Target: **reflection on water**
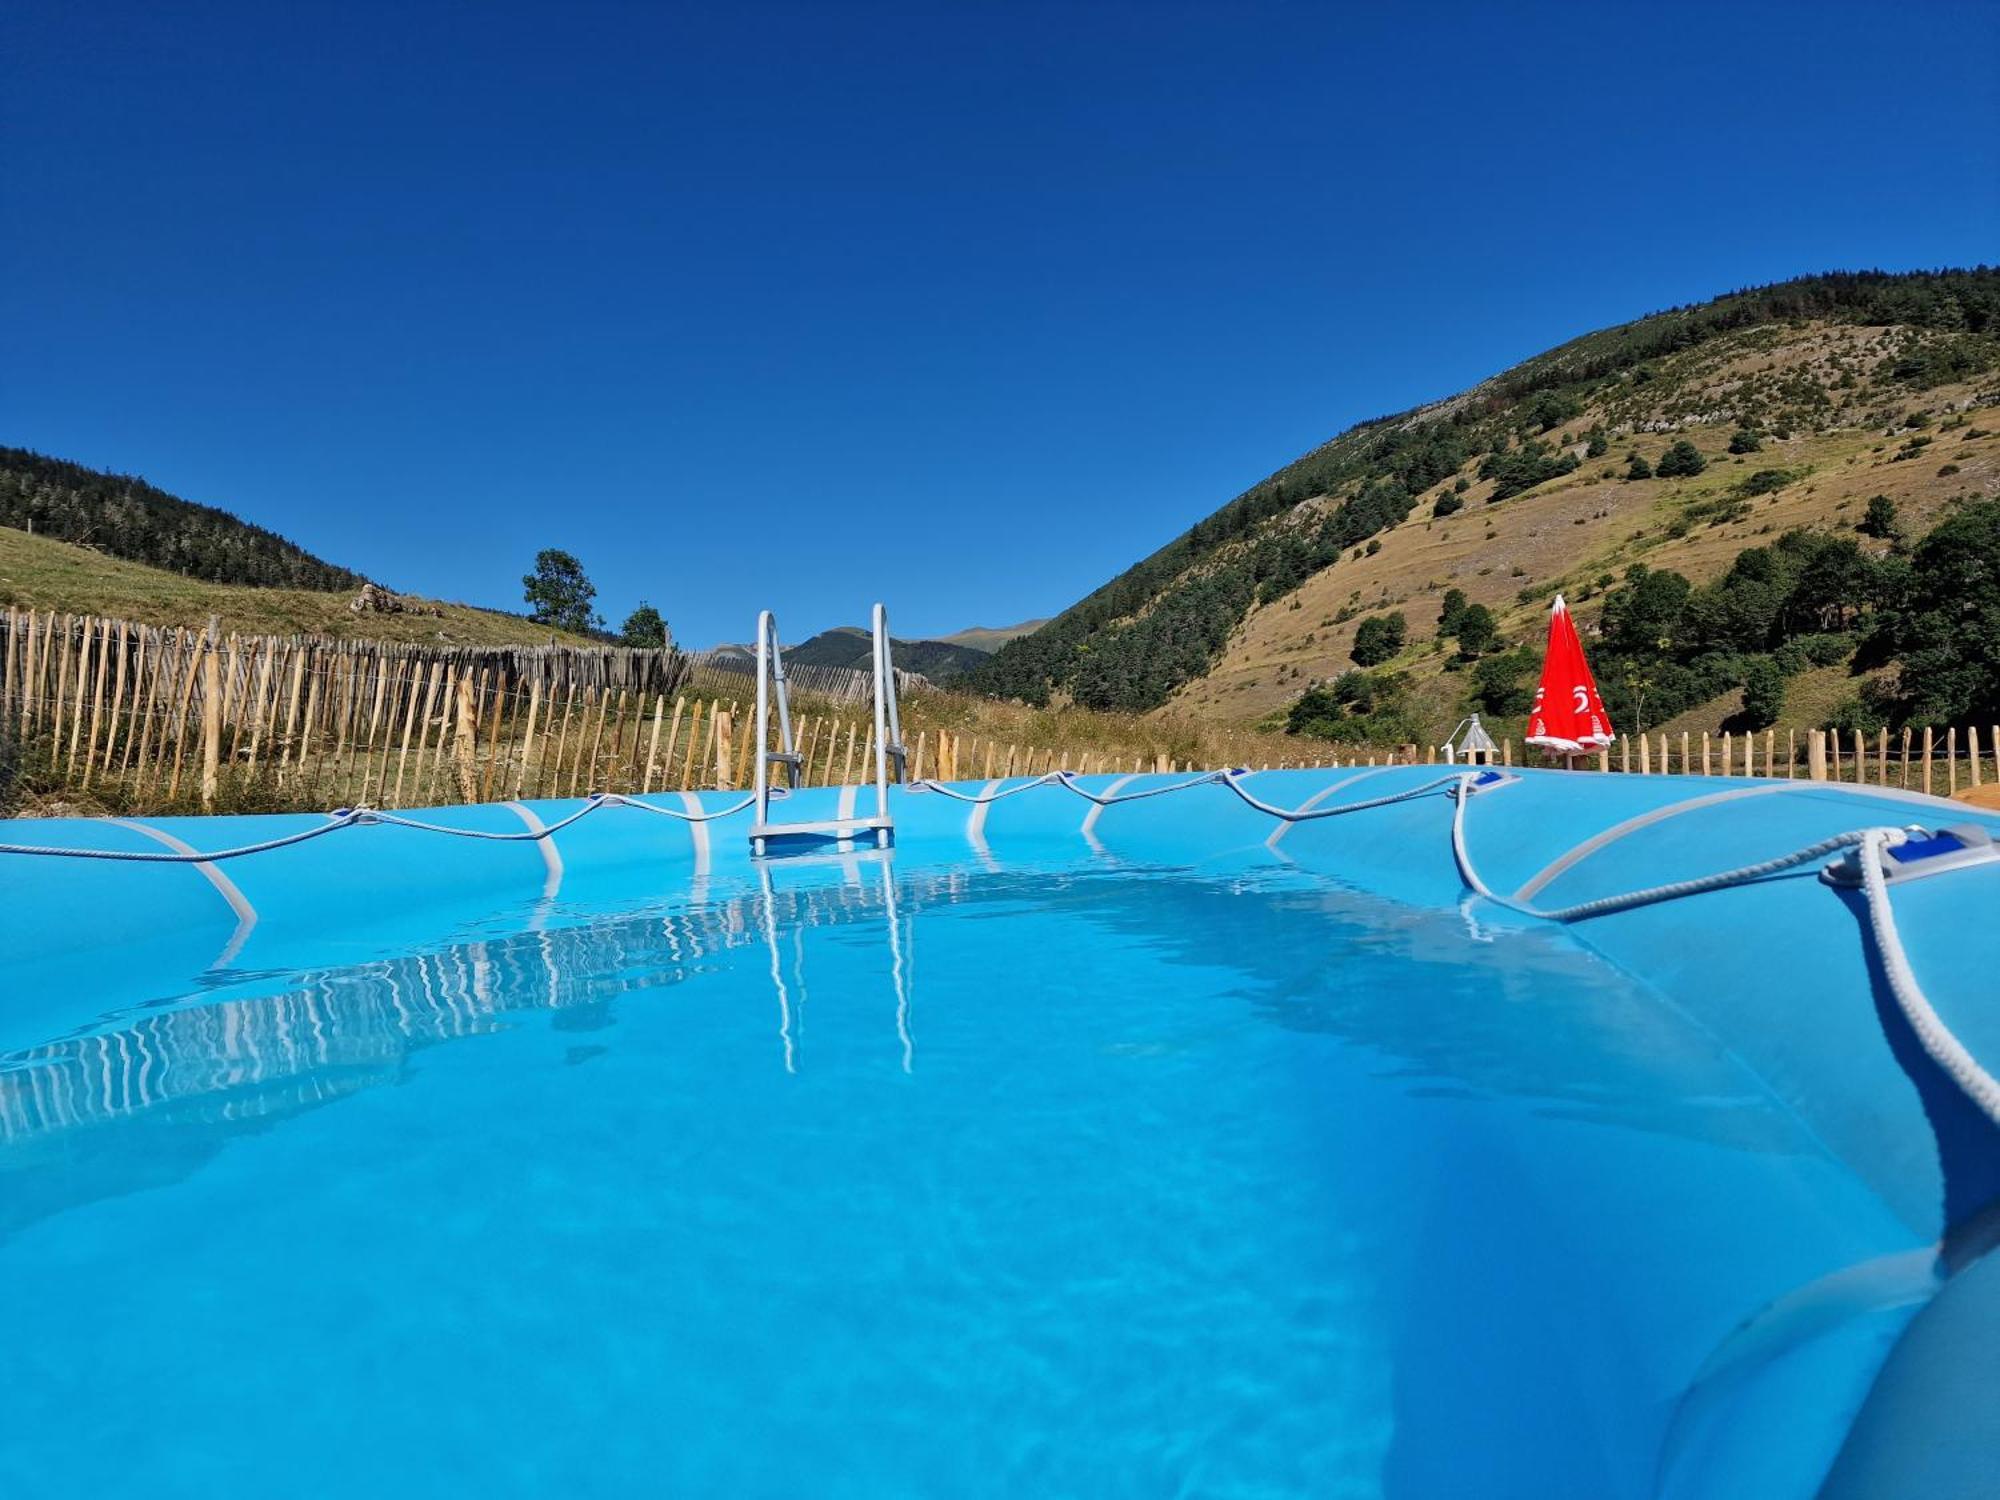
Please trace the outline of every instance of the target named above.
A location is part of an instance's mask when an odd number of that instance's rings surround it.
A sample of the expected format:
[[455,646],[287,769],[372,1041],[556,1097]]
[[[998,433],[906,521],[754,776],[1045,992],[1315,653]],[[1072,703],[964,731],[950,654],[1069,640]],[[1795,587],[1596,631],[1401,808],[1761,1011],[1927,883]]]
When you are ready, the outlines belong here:
[[[1506,934],[1495,944],[1470,944],[1455,916],[1394,905],[1266,868],[1221,877],[1096,865],[1055,869],[894,871],[886,858],[807,876],[763,866],[753,882],[690,905],[584,919],[553,912],[535,929],[357,965],[296,973],[277,992],[183,994],[110,1017],[78,1034],[0,1056],[0,1167],[31,1163],[50,1140],[130,1122],[253,1128],[373,1085],[396,1082],[416,1049],[501,1028],[542,1010],[561,1031],[608,1028],[621,997],[683,983],[718,965],[724,954],[760,943],[767,952],[776,1060],[791,1073],[806,1065],[800,1033],[811,967],[806,934],[817,927],[880,933],[877,973],[903,1071],[918,1066],[911,993],[915,936],[926,914],[953,907],[965,919],[1022,919],[1030,939],[1066,922],[1189,965],[1229,971],[1228,990],[1276,1026],[1339,1035],[1383,1053],[1386,1070],[1408,1074],[1411,1093],[1488,1093],[1540,1099],[1550,1111],[1768,1150],[1797,1147],[1745,1074],[1721,1064],[1695,1028],[1570,944],[1544,934]],[[1461,974],[1469,962],[1482,966],[1487,1002],[1470,1008],[1444,971]],[[1665,1073],[1701,1079],[1706,1088],[1669,1094],[1644,1082]],[[0,1213],[1,1231],[28,1206],[20,1196]],[[1349,967],[1367,982],[1342,982]]]
[[[613,1003],[621,996],[685,982],[714,967],[723,954],[761,942],[768,946],[783,1066],[796,1072],[799,1060],[794,1007],[805,1001],[805,933],[816,928],[885,924],[882,983],[893,1008],[893,1036],[906,1072],[916,1058],[905,956],[909,924],[924,908],[963,898],[967,877],[955,871],[895,879],[883,860],[878,870],[855,869],[846,881],[783,889],[766,870],[756,890],[724,894],[695,905],[559,925],[351,966],[293,974],[283,990],[214,997],[215,974],[195,990],[109,1017],[78,1034],[0,1055],[0,1169],[31,1165],[58,1139],[67,1159],[91,1148],[67,1138],[107,1126],[180,1122],[251,1128],[402,1076],[405,1060],[422,1047],[495,1031],[541,1010],[560,1031],[598,1030],[613,1024]],[[0,1232],[19,1225],[28,1197],[17,1194],[0,1207]],[[569,1061],[582,1063],[605,1048],[573,1047]]]

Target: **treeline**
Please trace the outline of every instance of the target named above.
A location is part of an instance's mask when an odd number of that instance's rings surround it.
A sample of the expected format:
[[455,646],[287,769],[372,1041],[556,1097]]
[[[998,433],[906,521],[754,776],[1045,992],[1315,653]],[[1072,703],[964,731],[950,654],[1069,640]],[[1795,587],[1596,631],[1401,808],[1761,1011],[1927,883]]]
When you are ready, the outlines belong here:
[[1871,677],[1834,712],[1836,727],[1867,730],[1911,724],[1991,723],[2000,713],[2000,501],[1974,502],[1945,519],[1911,549],[1896,536],[1893,508],[1881,500],[1874,509],[1875,524],[1894,545],[1874,556],[1850,538],[1793,530],[1770,546],[1746,549],[1721,578],[1698,588],[1678,573],[1635,565],[1605,597],[1598,652],[1600,685],[1614,720],[1642,730],[1740,687],[1744,706],[1727,727],[1759,729],[1773,724],[1783,710],[1787,681],[1805,668],[1851,662],[1856,672],[1897,664],[1896,672]]
[[[977,691],[1042,704],[1059,688],[1090,708],[1138,710],[1159,706],[1176,687],[1208,671],[1253,603],[1273,601],[1409,515],[1420,495],[1451,478],[1476,457],[1502,500],[1575,468],[1574,460],[1549,448],[1540,438],[1577,414],[1602,386],[1649,362],[1745,327],[1805,318],[1957,331],[1977,338],[1971,353],[1942,351],[1934,358],[1978,362],[2000,329],[2000,269],[1904,273],[1836,273],[1746,291],[1586,336],[1518,366],[1443,411],[1394,415],[1361,424],[1275,473],[1033,633],[1009,643],[964,680]],[[1938,375],[1931,363],[1919,359],[1891,375],[1916,387]],[[1458,508],[1466,483],[1439,500],[1438,514]],[[1267,524],[1314,500],[1280,528]]]
[[24,449],[0,446],[0,524],[62,541],[88,545],[108,554],[210,582],[333,591],[359,588],[366,580],[359,574],[323,561],[278,534],[218,508],[183,500],[134,477],[108,474]]

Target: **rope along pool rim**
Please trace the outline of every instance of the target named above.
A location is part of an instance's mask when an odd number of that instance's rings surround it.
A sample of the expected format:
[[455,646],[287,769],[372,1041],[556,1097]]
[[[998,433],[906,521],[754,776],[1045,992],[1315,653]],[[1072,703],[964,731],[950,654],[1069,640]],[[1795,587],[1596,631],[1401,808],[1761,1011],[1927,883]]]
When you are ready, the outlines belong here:
[[[1455,772],[1395,793],[1322,808],[1285,809],[1259,799],[1241,784],[1249,769],[1232,768],[1130,793],[1099,795],[1080,785],[1074,773],[1063,770],[982,794],[968,794],[931,779],[913,783],[910,790],[981,806],[1043,787],[1061,788],[1101,808],[1210,785],[1222,785],[1256,811],[1289,823],[1330,818],[1409,801],[1440,792],[1453,802],[1450,837],[1454,861],[1464,885],[1474,894],[1526,917],[1566,924],[1755,882],[1846,850],[1857,851],[1871,932],[1893,997],[1925,1052],[1987,1117],[2000,1126],[2000,1084],[1957,1039],[1923,994],[1896,927],[1883,861],[1886,850],[1906,840],[1900,828],[1875,826],[1840,833],[1779,856],[1728,870],[1556,908],[1540,908],[1497,894],[1478,873],[1465,842],[1465,809],[1485,773]],[[699,813],[659,806],[617,793],[597,793],[570,815],[538,829],[509,832],[460,828],[364,807],[333,810],[323,824],[252,844],[205,852],[99,850],[0,843],[0,855],[46,856],[154,864],[209,864],[289,847],[348,828],[377,824],[451,836],[507,843],[544,841],[604,807],[621,806],[697,825],[734,816],[755,806],[755,794],[722,808]]]

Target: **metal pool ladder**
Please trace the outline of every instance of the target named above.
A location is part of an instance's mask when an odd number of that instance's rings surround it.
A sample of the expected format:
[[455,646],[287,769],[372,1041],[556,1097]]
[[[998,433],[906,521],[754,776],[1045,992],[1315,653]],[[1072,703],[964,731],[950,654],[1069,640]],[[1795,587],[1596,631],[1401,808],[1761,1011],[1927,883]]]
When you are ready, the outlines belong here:
[[[884,605],[874,604],[871,617],[876,808],[873,815],[774,823],[770,815],[772,768],[780,768],[788,791],[799,789],[803,761],[796,748],[789,706],[787,682],[774,614],[769,609],[759,613],[756,647],[756,742],[753,825],[749,834],[754,857],[768,856],[773,839],[852,840],[871,833],[878,848],[891,847],[894,826],[887,800],[892,768],[896,784],[906,781],[907,753],[901,735],[895,678]],[[771,749],[770,716],[774,698],[778,720],[777,749]]]

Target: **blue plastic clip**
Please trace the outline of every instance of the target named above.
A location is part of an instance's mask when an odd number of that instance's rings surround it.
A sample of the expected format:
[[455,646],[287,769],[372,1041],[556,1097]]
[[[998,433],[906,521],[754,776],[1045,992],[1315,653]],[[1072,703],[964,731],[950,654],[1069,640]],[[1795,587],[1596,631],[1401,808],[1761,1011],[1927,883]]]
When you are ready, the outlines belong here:
[[[1961,824],[1935,829],[1912,825],[1904,842],[1884,849],[1884,873],[1886,881],[1894,883],[2000,861],[2000,849],[1987,828],[1974,824]],[[1864,884],[1858,848],[1822,869],[1821,880],[1838,887],[1855,888]]]

